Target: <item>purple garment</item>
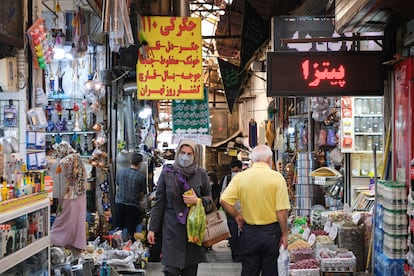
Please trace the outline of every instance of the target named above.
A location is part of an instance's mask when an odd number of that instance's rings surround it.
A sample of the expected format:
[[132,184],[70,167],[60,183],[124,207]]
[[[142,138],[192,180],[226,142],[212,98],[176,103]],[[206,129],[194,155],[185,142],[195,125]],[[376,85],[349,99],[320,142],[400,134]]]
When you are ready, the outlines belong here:
[[[166,171],[177,174],[177,180],[176,185],[182,185],[182,189],[184,192],[189,190],[192,188],[188,185],[187,180],[187,178],[180,172],[174,170],[174,169],[167,166],[165,166],[164,169]],[[181,210],[177,212],[176,216],[179,223],[185,225],[187,220],[187,218],[189,211],[189,207],[185,206]]]
[[58,212],[50,232],[50,240],[52,245],[66,247],[73,247],[78,249],[85,250],[86,248],[86,193],[83,193],[75,199],[63,199],[62,208],[62,212]]

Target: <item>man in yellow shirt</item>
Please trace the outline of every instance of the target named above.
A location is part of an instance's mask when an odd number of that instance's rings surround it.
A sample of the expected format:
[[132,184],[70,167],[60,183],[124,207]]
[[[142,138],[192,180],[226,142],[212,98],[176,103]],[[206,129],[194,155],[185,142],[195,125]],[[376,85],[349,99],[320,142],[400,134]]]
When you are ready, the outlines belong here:
[[[253,276],[257,275],[268,276],[278,275],[277,266],[277,260],[279,252],[279,245],[283,245],[287,249],[288,241],[288,232],[287,219],[290,206],[286,182],[281,174],[271,169],[273,153],[269,147],[264,145],[258,145],[253,150],[251,154],[251,159],[253,163],[252,167],[240,173],[233,178],[227,188],[221,196],[220,202],[226,212],[233,216],[236,220],[241,232],[240,241],[240,248],[242,268],[241,276]],[[237,200],[240,201],[241,213],[234,206]]]

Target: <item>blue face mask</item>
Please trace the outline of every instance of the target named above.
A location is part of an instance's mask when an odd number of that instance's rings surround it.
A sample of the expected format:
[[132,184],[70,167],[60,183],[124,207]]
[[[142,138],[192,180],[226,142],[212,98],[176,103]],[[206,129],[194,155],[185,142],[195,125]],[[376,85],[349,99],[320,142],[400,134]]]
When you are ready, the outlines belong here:
[[179,154],[178,159],[179,165],[182,167],[188,167],[193,164],[194,160],[194,157],[190,155],[184,154]]

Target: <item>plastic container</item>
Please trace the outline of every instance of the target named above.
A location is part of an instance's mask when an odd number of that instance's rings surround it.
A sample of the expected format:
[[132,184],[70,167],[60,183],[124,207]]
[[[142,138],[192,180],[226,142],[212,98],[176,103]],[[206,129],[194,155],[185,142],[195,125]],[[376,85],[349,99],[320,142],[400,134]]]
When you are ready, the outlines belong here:
[[384,234],[383,230],[377,227],[376,227],[374,231],[375,231],[375,240],[374,238],[375,243],[374,246],[376,251],[377,251],[381,252],[383,249]]
[[45,176],[44,177],[44,191],[48,193],[48,197],[52,202],[53,198],[53,188],[54,182],[51,176],[47,175]]
[[385,231],[383,232],[389,235],[408,235],[408,225],[398,225],[397,228],[393,225],[387,224],[388,223],[383,223],[383,227],[382,230]]
[[390,235],[386,233],[384,233],[384,238],[383,245],[392,250],[405,250],[407,247],[407,236],[394,235]]
[[395,225],[394,228],[401,228],[397,225],[405,225],[405,227],[408,223],[407,217],[407,213],[402,210],[390,210],[384,207],[383,218],[384,223]]
[[354,272],[356,268],[356,257],[354,256],[350,258],[324,258],[320,259],[320,270],[323,272]]
[[383,227],[383,221],[384,209],[382,205],[381,204],[377,204],[376,207],[375,225],[377,227],[380,229],[384,228]]
[[292,276],[319,276],[320,274],[320,269],[290,269],[289,271],[289,275]]
[[[396,259],[404,259],[406,256],[406,249],[401,249],[389,248],[384,242],[383,250],[383,254],[388,258],[393,260]],[[391,275],[402,275],[400,274],[388,274]]]
[[407,198],[406,187],[404,183],[397,181],[383,180],[379,180],[377,181],[378,185],[379,189],[378,189],[380,197],[385,200],[390,201],[394,201],[407,200]]
[[375,275],[380,276],[402,275],[404,275],[404,259],[392,259],[388,258],[385,254],[380,253],[376,255],[375,267]]

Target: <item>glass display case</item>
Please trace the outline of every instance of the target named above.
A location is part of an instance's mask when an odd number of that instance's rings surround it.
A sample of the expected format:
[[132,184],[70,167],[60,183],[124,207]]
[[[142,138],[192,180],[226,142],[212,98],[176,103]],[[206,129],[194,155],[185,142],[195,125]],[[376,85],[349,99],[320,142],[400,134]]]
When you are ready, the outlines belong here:
[[[47,194],[33,194],[32,196],[28,196],[5,201],[0,203],[0,274],[4,276],[6,271],[12,272],[15,267],[21,268],[29,266],[33,268],[36,267],[35,271],[49,271],[49,254],[50,240],[49,233],[50,225],[49,221],[50,213],[50,200],[46,198]],[[44,260],[39,264],[37,261]]]
[[[374,187],[370,187],[371,180],[375,177],[379,178],[382,171],[383,162],[384,138],[383,103],[383,97],[380,96],[376,97],[342,97],[341,104],[341,114],[342,118],[341,125],[341,152],[350,154],[351,185],[350,198],[352,206],[355,203],[357,198],[361,193],[368,192],[374,193]],[[374,163],[374,144],[376,152],[375,157],[377,159]]]

